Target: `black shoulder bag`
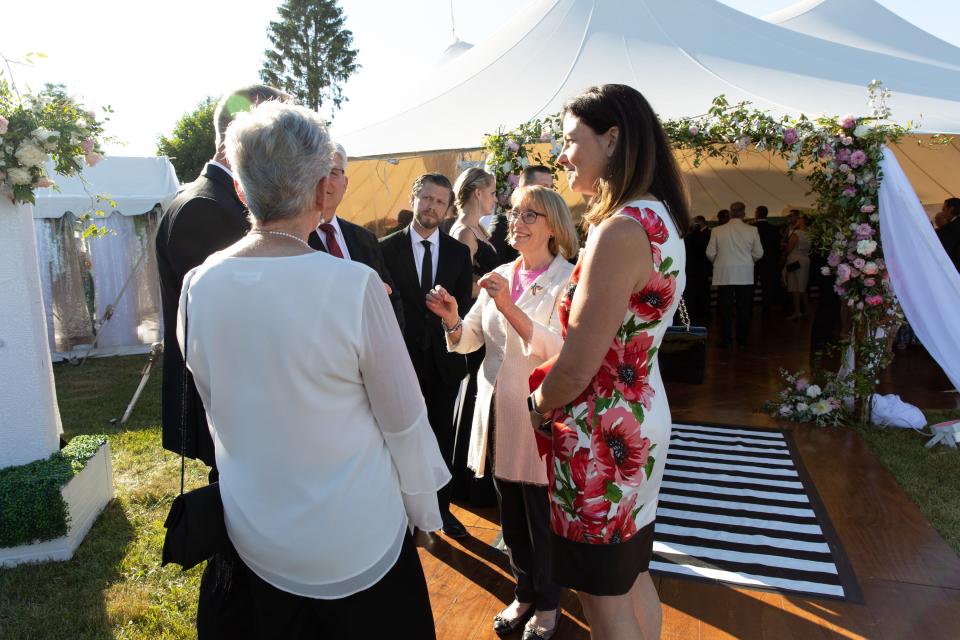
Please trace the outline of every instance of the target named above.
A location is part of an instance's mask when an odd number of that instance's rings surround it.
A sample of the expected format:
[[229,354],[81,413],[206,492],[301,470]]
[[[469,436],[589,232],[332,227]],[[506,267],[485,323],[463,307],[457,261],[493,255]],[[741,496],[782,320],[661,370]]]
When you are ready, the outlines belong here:
[[658,356],[661,376],[664,381],[694,384],[702,384],[704,380],[706,359],[707,331],[706,326],[692,326],[684,300],[681,298],[679,309],[682,325],[669,326],[660,345]]
[[[171,563],[179,564],[185,571],[223,551],[229,549],[229,541],[225,527],[223,507],[218,481],[184,494],[186,426],[186,403],[192,375],[186,366],[188,343],[188,304],[184,306],[184,362],[181,410],[181,476],[180,495],[174,499],[164,524],[166,531],[162,552],[161,566]],[[189,280],[182,285],[185,292],[189,286]]]

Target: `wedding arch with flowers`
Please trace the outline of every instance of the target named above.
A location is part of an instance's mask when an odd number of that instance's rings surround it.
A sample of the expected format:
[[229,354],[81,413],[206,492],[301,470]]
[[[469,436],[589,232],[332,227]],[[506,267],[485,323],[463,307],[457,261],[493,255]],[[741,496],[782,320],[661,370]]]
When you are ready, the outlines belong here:
[[[887,100],[890,94],[878,80],[868,85],[870,114],[865,116],[774,117],[745,103],[730,105],[724,96],[717,97],[705,115],[661,121],[675,148],[691,153],[694,168],[706,157],[737,165],[740,152],[752,149],[778,154],[786,160],[788,176],[805,167],[809,171],[806,178],[816,198],[814,221],[810,229],[813,242],[829,255],[823,274],[834,276],[834,289],[849,310],[850,332],[839,346],[846,362],[840,373],[818,370],[809,374],[783,372],[786,388],[767,407],[780,418],[820,424],[840,424],[852,416],[846,399],[853,398],[856,416],[864,423],[870,418],[870,401],[880,373],[890,361],[886,336],[903,322],[903,315],[887,274],[879,230],[878,196],[882,179],[880,168],[884,145],[900,140],[911,128],[891,121]],[[501,131],[484,138],[488,169],[497,177],[498,195],[508,197],[522,169],[533,159],[554,169],[559,149],[560,115],[531,121],[514,131]],[[535,151],[539,144],[552,144],[548,153]],[[949,140],[934,136],[933,144]]]
[[52,161],[54,173],[64,176],[78,175],[84,167],[96,165],[102,158],[103,124],[92,111],[86,109],[67,93],[62,85],[47,85],[37,93],[21,93],[13,80],[10,68],[11,60],[1,56],[7,68],[7,75],[0,69],[0,196],[17,203],[35,204],[35,189],[57,186],[51,175],[47,175],[47,162]]

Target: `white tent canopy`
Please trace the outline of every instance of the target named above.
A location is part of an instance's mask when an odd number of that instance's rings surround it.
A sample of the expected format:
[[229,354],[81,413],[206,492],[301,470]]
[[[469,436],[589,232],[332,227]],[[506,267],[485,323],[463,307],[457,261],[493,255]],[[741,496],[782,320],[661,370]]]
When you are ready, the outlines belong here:
[[[77,215],[101,208],[107,216],[114,212],[129,216],[143,214],[152,210],[158,203],[164,210],[171,201],[180,186],[173,166],[166,157],[107,157],[94,167],[86,168],[81,175],[66,177],[55,175],[49,163],[47,169],[48,173],[57,184],[59,191],[51,188],[37,190],[33,218],[58,218],[69,212]],[[99,194],[116,203],[116,207],[110,207],[106,201],[97,204],[95,199]]]
[[763,17],[765,21],[790,30],[837,43],[922,63],[960,70],[960,49],[924,31],[885,8],[874,0],[803,0],[796,4]]
[[[161,337],[161,317],[154,240],[160,213],[172,200],[179,186],[173,167],[167,158],[110,157],[83,172],[83,178],[52,175],[61,190],[38,189],[34,218],[38,260],[50,348],[54,359],[85,355],[95,338],[95,327],[99,327],[94,355],[142,352]],[[110,232],[102,238],[82,239],[77,221],[79,215],[102,209],[105,215],[92,220]],[[98,194],[114,202],[96,202]]]
[[[479,147],[483,134],[559,111],[565,100],[590,85],[616,82],[638,87],[662,117],[671,118],[702,114],[716,95],[724,94],[733,102],[744,100],[775,114],[862,113],[866,111],[866,85],[876,77],[895,93],[890,104],[896,119],[919,121],[923,132],[960,133],[960,70],[825,41],[748,16],[713,0],[533,0],[500,31],[442,67],[443,74],[414,99],[414,103],[392,117],[338,137],[354,158],[371,157]],[[872,26],[861,21],[857,27],[868,33]]]

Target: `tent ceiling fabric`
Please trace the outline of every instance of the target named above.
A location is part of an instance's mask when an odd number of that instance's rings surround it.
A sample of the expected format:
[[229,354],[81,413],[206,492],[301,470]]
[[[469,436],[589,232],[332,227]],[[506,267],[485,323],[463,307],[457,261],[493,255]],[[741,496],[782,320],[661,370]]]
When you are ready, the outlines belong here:
[[763,17],[765,21],[790,30],[837,43],[928,64],[960,70],[960,49],[926,32],[898,16],[873,0],[803,0],[796,4]]
[[[566,99],[593,84],[620,82],[639,88],[663,118],[695,116],[706,111],[714,97],[723,93],[733,102],[744,100],[775,114],[862,113],[867,110],[867,83],[878,77],[894,94],[890,104],[897,121],[918,120],[924,132],[960,133],[960,70],[838,44],[786,29],[739,12],[713,0],[533,0],[499,32],[443,66],[441,75],[420,93],[411,92],[414,103],[383,121],[337,137],[354,158],[478,148],[484,134],[559,111]],[[496,98],[497,87],[509,87],[508,98]],[[858,27],[869,33],[871,26],[861,21]]]
[[[158,202],[165,210],[180,187],[173,166],[166,157],[107,157],[95,166],[85,169],[80,176],[64,177],[53,173],[52,165],[48,163],[47,172],[57,183],[59,191],[50,188],[37,190],[33,218],[58,218],[69,212],[78,214],[101,208],[108,215],[115,212],[125,215],[140,215],[150,211]],[[115,209],[105,202],[95,203],[97,195],[103,195],[116,203]]]

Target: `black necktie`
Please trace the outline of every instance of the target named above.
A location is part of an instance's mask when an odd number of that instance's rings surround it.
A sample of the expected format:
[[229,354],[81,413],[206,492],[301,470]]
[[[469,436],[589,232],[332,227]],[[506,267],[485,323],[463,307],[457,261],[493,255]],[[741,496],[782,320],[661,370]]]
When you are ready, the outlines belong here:
[[420,282],[422,295],[425,296],[433,288],[433,274],[432,259],[431,242],[427,240],[422,240],[421,243],[424,248],[424,253],[422,261]]

